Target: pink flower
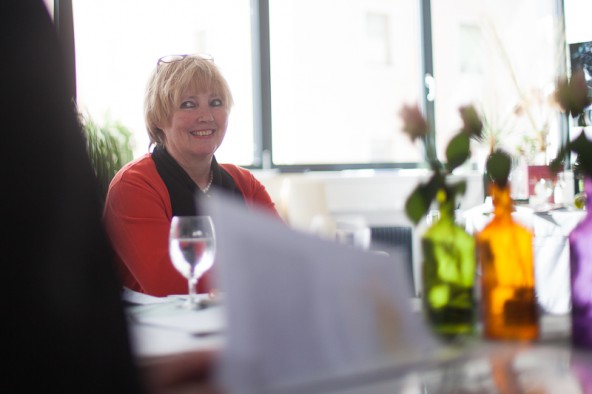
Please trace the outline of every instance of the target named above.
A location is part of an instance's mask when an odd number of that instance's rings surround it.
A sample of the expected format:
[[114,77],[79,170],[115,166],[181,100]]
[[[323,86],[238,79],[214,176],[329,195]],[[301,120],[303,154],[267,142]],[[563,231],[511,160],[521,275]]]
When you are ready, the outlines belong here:
[[483,124],[474,106],[468,105],[469,106],[464,106],[459,109],[461,117],[463,122],[463,126],[462,130],[470,136],[478,139],[482,137]]
[[404,105],[399,113],[403,121],[403,131],[408,134],[412,141],[414,141],[418,138],[425,136],[428,132],[428,124],[417,105],[410,106]]
[[585,108],[591,104],[591,100],[588,96],[588,90],[583,71],[578,68],[573,74],[569,82],[566,78],[560,79],[557,83],[557,88],[555,94],[557,100],[563,111],[568,112],[574,117],[582,113]]

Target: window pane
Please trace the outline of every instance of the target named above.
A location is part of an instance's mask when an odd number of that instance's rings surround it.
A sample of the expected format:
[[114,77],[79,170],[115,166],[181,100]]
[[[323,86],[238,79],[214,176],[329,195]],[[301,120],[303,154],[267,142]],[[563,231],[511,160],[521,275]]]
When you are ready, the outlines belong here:
[[[458,110],[461,105],[474,104],[485,118],[486,131],[496,133],[499,145],[513,153],[524,153],[530,163],[545,164],[556,152],[559,135],[559,123],[558,112],[551,101],[556,79],[562,71],[562,38],[555,0],[432,0],[434,71],[436,86],[435,114],[437,145],[441,157],[451,136],[458,131],[462,124]],[[475,145],[473,160],[479,165],[483,165],[488,151],[487,144]]]
[[[566,34],[566,39],[568,46],[568,52],[570,60],[569,72],[571,73],[575,68],[582,67],[588,87],[588,95],[592,98],[592,32],[589,21],[592,14],[592,2],[589,0],[564,0],[565,8]],[[575,138],[580,134],[576,119],[570,119],[569,125],[570,129],[570,138]],[[586,109],[588,122],[592,119],[592,105]],[[588,137],[592,139],[592,127],[588,126],[586,130]],[[572,155],[571,160],[575,161],[576,155]]]
[[404,0],[270,0],[270,34],[272,121],[274,164],[281,165],[399,162],[417,162],[422,155],[419,147],[411,144],[401,130],[402,125],[398,113],[403,104],[419,102],[421,86],[419,2]]
[[200,53],[211,53],[227,79],[234,96],[235,105],[231,113],[226,138],[217,155],[219,161],[231,161],[237,164],[247,165],[253,162],[253,103],[250,0],[218,0],[214,1],[180,0],[74,0],[73,5],[76,49],[77,87],[78,101],[82,111],[88,111],[94,119],[100,122],[106,117],[121,121],[133,131],[135,142],[134,151],[136,156],[147,152],[148,138],[144,125],[143,110],[144,89],[149,75],[160,56],[171,54]]

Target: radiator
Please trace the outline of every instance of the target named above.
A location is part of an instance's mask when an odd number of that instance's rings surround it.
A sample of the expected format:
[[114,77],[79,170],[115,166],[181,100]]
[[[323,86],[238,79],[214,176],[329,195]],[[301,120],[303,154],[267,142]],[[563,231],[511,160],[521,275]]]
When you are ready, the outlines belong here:
[[371,242],[370,249],[376,251],[386,251],[396,249],[400,252],[402,258],[405,263],[404,267],[412,295],[416,294],[416,290],[414,285],[413,258],[413,242],[412,244],[413,230],[411,227],[389,226],[382,226],[380,227],[371,227]]

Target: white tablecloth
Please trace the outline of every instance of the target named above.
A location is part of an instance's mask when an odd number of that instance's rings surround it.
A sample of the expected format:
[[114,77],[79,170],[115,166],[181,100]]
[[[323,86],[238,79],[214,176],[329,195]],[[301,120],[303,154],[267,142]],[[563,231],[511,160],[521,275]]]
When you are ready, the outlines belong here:
[[[132,341],[132,350],[137,357],[144,357],[161,356],[188,351],[203,350],[216,350],[221,349],[225,341],[224,333],[225,323],[223,306],[219,303],[200,310],[188,310],[179,306],[181,301],[180,296],[159,297],[152,297],[125,289],[123,296],[124,301],[136,304],[127,308],[126,313],[129,320],[129,328]],[[208,294],[198,294],[199,299],[208,299]]]

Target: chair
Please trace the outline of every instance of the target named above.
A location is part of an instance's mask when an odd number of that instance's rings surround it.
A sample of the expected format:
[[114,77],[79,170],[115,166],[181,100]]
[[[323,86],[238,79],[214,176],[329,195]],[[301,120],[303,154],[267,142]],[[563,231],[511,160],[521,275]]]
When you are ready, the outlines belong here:
[[321,180],[302,176],[294,176],[284,179],[281,191],[280,203],[282,211],[288,224],[294,228],[299,230],[313,233],[328,238],[334,239],[336,226],[335,222],[330,212],[328,207],[324,184]]

